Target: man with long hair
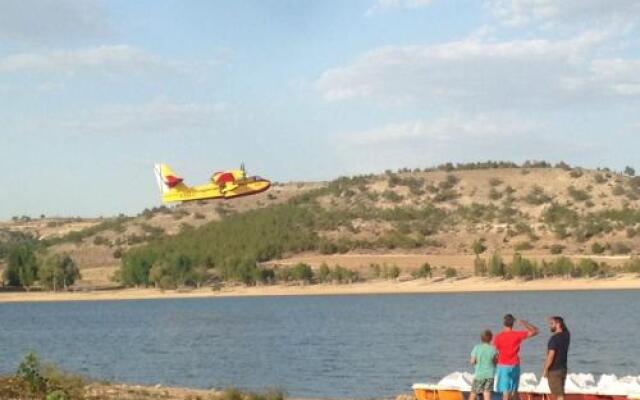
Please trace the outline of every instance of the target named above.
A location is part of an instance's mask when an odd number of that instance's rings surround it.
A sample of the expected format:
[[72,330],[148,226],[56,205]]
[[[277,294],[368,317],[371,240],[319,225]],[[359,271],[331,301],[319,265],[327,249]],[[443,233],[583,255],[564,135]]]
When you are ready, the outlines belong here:
[[552,316],[547,319],[550,330],[553,334],[549,340],[547,348],[547,354],[543,368],[543,376],[547,378],[551,394],[555,396],[557,400],[564,400],[564,389],[568,368],[567,364],[570,341],[570,334],[565,323],[563,318],[559,316]]

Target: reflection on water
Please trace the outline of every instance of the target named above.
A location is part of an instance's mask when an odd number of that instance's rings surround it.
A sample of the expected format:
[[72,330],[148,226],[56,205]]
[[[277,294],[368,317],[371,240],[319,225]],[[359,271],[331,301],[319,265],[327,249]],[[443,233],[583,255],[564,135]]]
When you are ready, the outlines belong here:
[[[208,387],[236,386],[257,389],[273,386],[281,387],[294,396],[347,397],[391,396],[409,389],[414,381],[434,380],[452,371],[470,369],[467,363],[469,353],[483,328],[499,329],[501,316],[508,311],[543,326],[546,314],[564,315],[572,333],[570,364],[571,370],[597,373],[640,374],[640,363],[635,350],[640,348],[639,324],[637,318],[640,313],[640,291],[599,291],[595,292],[554,292],[344,296],[268,297],[148,300],[134,301],[0,304],[0,371],[12,371],[26,351],[33,350],[71,370],[99,378],[156,384]],[[523,370],[539,373],[548,335],[544,326],[542,335],[527,342],[523,347]]]

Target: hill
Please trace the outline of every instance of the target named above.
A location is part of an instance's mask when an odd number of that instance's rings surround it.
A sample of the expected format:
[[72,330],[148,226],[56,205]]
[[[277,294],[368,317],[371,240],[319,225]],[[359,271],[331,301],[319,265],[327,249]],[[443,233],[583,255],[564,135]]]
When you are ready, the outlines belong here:
[[323,262],[337,263],[366,272],[374,264],[395,264],[413,270],[426,261],[445,267],[472,268],[476,254],[522,254],[533,259],[555,258],[563,254],[575,257],[589,256],[618,266],[640,250],[640,178],[611,171],[572,168],[562,162],[553,167],[544,162],[516,164],[490,163],[455,165],[450,164],[424,170],[403,170],[381,174],[336,179],[332,182],[278,185],[267,193],[230,202],[189,203],[173,208],[162,207],[144,211],[135,217],[122,216],[104,220],[47,220],[32,228],[22,220],[4,224],[3,230],[36,232],[49,252],[69,252],[78,262],[86,284],[105,284],[121,262],[119,258],[124,255],[124,263],[144,260],[148,267],[184,256],[191,263],[218,271],[218,275],[234,278],[238,265],[257,261],[269,265],[307,262],[317,268]]
[[233,201],[203,201],[179,204],[174,206],[160,206],[145,210],[134,216],[121,215],[107,218],[45,217],[34,218],[26,216],[16,216],[10,221],[0,222],[0,270],[4,265],[4,249],[17,240],[34,239],[40,244],[41,252],[54,253],[68,253],[78,264],[83,278],[80,284],[91,286],[112,286],[111,278],[115,270],[119,267],[122,254],[132,247],[140,246],[156,238],[175,235],[183,231],[217,221],[226,215],[234,215],[253,209],[286,202],[293,197],[323,185],[319,183],[294,183],[276,184],[267,192],[249,197],[240,198]]

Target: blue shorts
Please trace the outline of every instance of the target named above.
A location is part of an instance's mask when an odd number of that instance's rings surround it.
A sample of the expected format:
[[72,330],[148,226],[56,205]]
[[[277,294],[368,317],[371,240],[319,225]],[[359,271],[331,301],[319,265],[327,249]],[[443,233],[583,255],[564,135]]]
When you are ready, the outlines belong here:
[[497,379],[496,386],[496,392],[502,393],[507,392],[515,392],[518,390],[520,375],[520,365],[502,365],[498,364],[496,370],[496,375]]

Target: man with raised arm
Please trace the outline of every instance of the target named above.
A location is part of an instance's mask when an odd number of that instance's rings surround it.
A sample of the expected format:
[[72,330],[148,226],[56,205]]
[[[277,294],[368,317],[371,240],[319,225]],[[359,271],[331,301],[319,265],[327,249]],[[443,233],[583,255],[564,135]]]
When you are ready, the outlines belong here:
[[[511,314],[506,314],[503,319],[504,329],[494,337],[494,345],[497,350],[498,354],[496,374],[497,378],[496,391],[502,394],[503,400],[511,400],[517,396],[520,374],[520,357],[519,359],[520,346],[523,341],[536,335],[540,332],[538,328],[524,320],[518,320]],[[516,322],[525,328],[525,330],[514,330],[513,327]]]

